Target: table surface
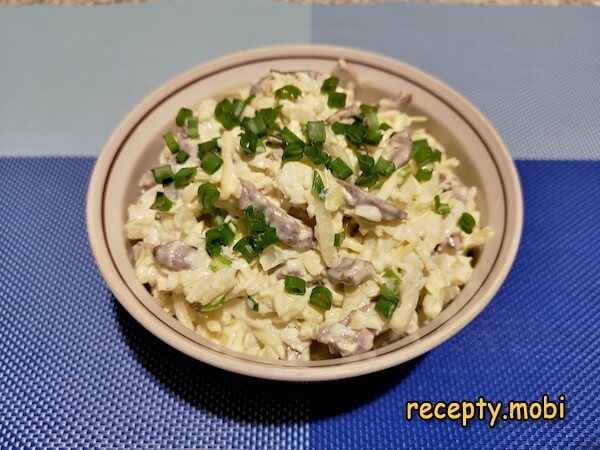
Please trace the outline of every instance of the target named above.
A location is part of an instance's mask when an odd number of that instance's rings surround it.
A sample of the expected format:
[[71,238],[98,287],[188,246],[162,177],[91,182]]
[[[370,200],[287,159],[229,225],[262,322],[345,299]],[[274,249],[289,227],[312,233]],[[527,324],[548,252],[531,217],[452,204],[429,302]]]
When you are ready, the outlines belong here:
[[[4,194],[0,224],[0,300],[0,446],[50,447],[255,448],[451,448],[563,446],[589,447],[600,446],[600,326],[600,68],[600,10],[589,7],[492,7],[391,4],[360,6],[301,6],[254,0],[184,1],[98,8],[0,7],[0,188]],[[525,224],[520,252],[504,286],[480,316],[449,341],[413,362],[381,373],[332,384],[292,385],[249,379],[206,366],[167,347],[138,325],[119,305],[98,272],[88,247],[84,218],[86,187],[99,149],[121,117],[153,88],[190,66],[231,51],[264,45],[311,42],[356,47],[390,55],[432,73],[465,95],[492,121],[515,157],[525,196]],[[566,396],[567,418],[562,421],[501,422],[492,429],[477,419],[466,428],[450,421],[405,420],[405,401],[475,400],[481,395],[492,401],[540,400],[543,394]]]

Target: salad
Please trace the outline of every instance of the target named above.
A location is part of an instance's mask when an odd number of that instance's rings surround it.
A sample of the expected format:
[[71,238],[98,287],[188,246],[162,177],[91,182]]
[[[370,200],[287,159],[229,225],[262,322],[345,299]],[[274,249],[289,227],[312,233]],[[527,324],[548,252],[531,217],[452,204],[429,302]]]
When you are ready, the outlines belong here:
[[473,251],[490,237],[491,229],[481,226],[475,200],[477,188],[465,186],[454,172],[460,161],[447,156],[443,146],[425,130],[426,117],[406,114],[412,96],[401,92],[372,104],[363,103],[354,95],[360,81],[342,60],[329,75],[313,72],[272,72],[254,84],[238,88],[225,98],[204,100],[195,107],[182,107],[174,118],[172,130],[164,134],[158,164],[140,179],[141,195],[129,208],[125,231],[132,244],[132,257],[137,277],[145,285],[162,308],[199,335],[232,350],[264,358],[298,361],[363,353],[411,333],[435,318],[457,295],[473,273]]

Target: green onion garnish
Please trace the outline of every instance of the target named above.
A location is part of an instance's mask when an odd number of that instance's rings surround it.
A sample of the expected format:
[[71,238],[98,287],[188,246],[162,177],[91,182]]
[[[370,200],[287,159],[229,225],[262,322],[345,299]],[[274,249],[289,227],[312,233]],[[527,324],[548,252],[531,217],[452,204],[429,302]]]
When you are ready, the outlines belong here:
[[345,233],[343,230],[342,232],[336,233],[334,236],[334,247],[340,247],[342,243],[345,238]]
[[212,258],[220,264],[224,266],[229,267],[232,265],[232,260],[224,256],[220,255],[216,255]]
[[397,306],[398,300],[395,301],[387,299],[382,296],[380,296],[375,306],[375,309],[382,313],[386,318],[390,318]]
[[366,127],[359,122],[356,122],[348,127],[346,131],[346,138],[352,143],[358,146],[362,143],[367,131]]
[[162,166],[156,167],[151,170],[153,174],[156,182],[160,184],[166,183],[172,181],[174,175],[172,169],[170,165],[164,165]]
[[186,152],[182,150],[181,150],[176,153],[176,160],[178,164],[182,164],[188,159],[190,155]]
[[459,224],[461,229],[467,234],[471,234],[476,223],[475,219],[474,218],[471,214],[465,212],[461,216],[459,220]]
[[275,91],[275,99],[283,99],[294,100],[302,95],[302,91],[297,87],[293,85],[287,85]]
[[249,131],[257,135],[262,136],[267,133],[267,126],[262,116],[259,115],[252,118],[246,117],[242,120],[241,126],[245,131]]
[[253,206],[248,206],[244,212],[247,222],[250,233],[253,234],[264,232],[267,228],[266,218],[262,211],[254,210]]
[[332,126],[332,131],[337,135],[342,135],[346,134],[347,131],[350,126],[351,125],[340,122],[335,122]]
[[341,109],[345,107],[346,101],[346,93],[336,92],[330,92],[328,95],[328,105],[330,108]]
[[214,224],[218,226],[223,224],[225,223],[225,219],[227,216],[227,211],[221,209],[217,209],[214,213],[212,220]]
[[378,174],[386,178],[388,178],[396,169],[394,163],[380,156],[375,166],[375,169]]
[[176,117],[175,121],[177,126],[179,127],[183,127],[185,123],[186,119],[187,119],[192,116],[193,113],[191,109],[185,108],[180,108]]
[[308,146],[304,148],[304,153],[307,158],[316,165],[325,164],[330,160],[329,155],[320,148],[316,146]]
[[212,140],[201,143],[198,144],[198,155],[199,159],[201,159],[207,154],[215,151],[219,148],[217,142],[218,138],[213,138]]
[[248,294],[246,303],[248,307],[248,308],[255,312],[258,312],[259,310],[259,303],[255,300],[249,295]]
[[187,129],[186,133],[189,138],[195,139],[199,138],[199,134],[198,127],[199,119],[196,117],[190,117],[188,120],[187,125]]
[[435,211],[437,214],[444,215],[448,214],[450,212],[450,208],[448,204],[444,203],[440,203],[440,199],[439,195],[434,196],[435,207]]
[[393,269],[388,268],[384,271],[383,278],[384,284],[394,293],[398,293],[401,285],[401,278],[397,275]]
[[433,170],[431,169],[427,169],[423,167],[417,168],[416,179],[421,182],[428,181],[431,179]]
[[441,152],[438,150],[433,150],[428,144],[426,138],[421,140],[417,140],[413,142],[412,151],[412,157],[416,164],[420,167],[433,162],[437,161],[441,161]]
[[277,242],[278,239],[275,227],[267,227],[264,232],[251,235],[252,242],[253,246],[258,253],[260,253],[267,247]]
[[162,136],[167,146],[172,153],[173,153],[177,152],[180,148],[179,144],[173,135],[172,132],[168,132]]
[[364,143],[371,146],[376,146],[380,143],[383,136],[377,129],[369,129],[365,135],[364,138]]
[[286,292],[295,295],[304,295],[306,291],[306,283],[303,279],[288,275],[285,277],[284,284]]
[[392,127],[388,124],[384,122],[385,123],[380,124],[379,126],[379,130],[384,131],[391,129]]
[[222,246],[230,244],[233,240],[235,236],[234,232],[228,224],[222,224],[217,227],[208,229],[205,234],[205,246],[208,253],[211,257],[215,257],[215,256],[220,254]]
[[374,130],[378,130],[379,126],[377,118],[375,113],[373,112],[369,112],[371,113],[366,114],[363,120],[363,124],[367,126],[369,129]]
[[232,103],[232,111],[235,117],[239,120],[242,114],[244,108],[246,104],[245,102],[239,99],[234,99]]
[[202,158],[201,163],[201,167],[209,174],[213,174],[220,168],[223,163],[223,159],[214,153],[208,153]]
[[358,176],[355,182],[356,185],[369,188],[375,185],[377,182],[379,178],[378,174],[375,172],[371,173],[363,173]]
[[296,161],[301,160],[303,156],[304,150],[304,143],[294,143],[286,146],[284,149],[282,157],[283,162]]
[[315,306],[321,309],[325,310],[329,310],[331,307],[332,298],[332,294],[330,290],[323,286],[315,286],[312,290],[310,296],[310,303]]
[[245,260],[249,263],[258,256],[257,252],[254,249],[251,242],[250,237],[244,237],[237,242],[233,247],[234,250],[240,253]]
[[154,203],[150,206],[150,209],[155,210],[157,210],[165,212],[170,210],[173,204],[172,203],[166,195],[162,192],[157,192],[156,195]]
[[281,137],[286,145],[293,144],[304,144],[303,140],[300,138],[288,128],[284,127],[281,131]]
[[216,310],[220,308],[224,305],[225,297],[226,296],[222,296],[221,298],[206,305],[204,305],[200,308],[200,312],[205,312],[203,313],[210,312]]
[[246,131],[240,135],[240,147],[244,149],[244,153],[248,155],[252,155],[256,154],[259,140],[258,136],[254,132],[250,131]]
[[328,168],[335,177],[344,180],[353,174],[352,169],[339,157],[329,163]]
[[186,186],[193,182],[197,172],[197,169],[194,167],[186,167],[181,169],[175,174],[174,179],[175,185],[178,189]]
[[214,111],[215,117],[223,126],[226,130],[230,130],[236,126],[240,122],[234,111],[233,105],[230,100],[224,99],[216,105],[215,112]]
[[[369,115],[374,114],[373,115],[377,113],[377,107],[375,106],[370,105],[366,104],[361,104],[360,107],[360,112],[359,116],[362,120],[363,119],[367,118]],[[373,127],[371,124],[370,128],[377,128],[377,126]],[[377,120],[375,117],[375,121]]]
[[203,183],[198,187],[197,194],[201,203],[203,210],[207,211],[213,209],[214,205],[219,198],[220,194],[216,186],[210,183]]
[[312,143],[324,143],[326,139],[325,124],[323,121],[313,121],[307,123],[307,129],[308,141]]
[[321,87],[321,92],[324,93],[329,93],[334,92],[337,88],[339,82],[339,78],[335,76],[331,76],[325,80],[324,81]]
[[375,162],[373,157],[369,155],[365,154],[358,154],[357,157],[359,165],[360,170],[364,172],[370,173],[372,172],[375,165]]
[[256,112],[255,117],[260,117],[265,124],[268,129],[274,124],[281,110],[281,106],[274,108],[265,108],[260,110]]
[[321,177],[317,171],[315,170],[313,173],[312,190],[316,195],[319,199],[324,200],[327,190],[323,182]]

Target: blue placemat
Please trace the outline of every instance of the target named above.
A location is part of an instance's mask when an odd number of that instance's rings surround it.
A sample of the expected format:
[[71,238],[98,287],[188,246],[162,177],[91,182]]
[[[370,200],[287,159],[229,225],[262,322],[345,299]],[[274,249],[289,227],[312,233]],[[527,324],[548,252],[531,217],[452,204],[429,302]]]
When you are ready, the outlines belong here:
[[[249,0],[182,1],[104,8],[0,8],[0,156],[0,185],[3,195],[0,234],[0,447],[291,448],[455,448],[600,446],[600,352],[598,348],[600,328],[600,143],[600,10],[592,8],[511,8],[428,5],[390,5],[310,7]],[[455,338],[413,362],[379,374],[328,385],[289,385],[248,379],[216,370],[171,350],[139,326],[117,303],[96,269],[87,242],[84,220],[85,193],[94,160],[90,158],[13,158],[8,155],[94,155],[120,117],[158,83],[199,62],[235,49],[288,42],[332,43],[369,49],[397,57],[428,71],[458,89],[490,118],[517,158],[537,160],[517,161],[525,196],[525,226],[521,248],[510,276],[490,306]],[[482,395],[492,401],[537,400],[544,394],[567,396],[567,420],[558,422],[500,422],[493,430],[477,420],[464,430],[456,421],[405,421],[404,405],[407,400],[475,400]]]
[[[2,209],[7,212],[0,224],[0,297],[3,302],[0,319],[0,446],[57,446],[186,448],[313,448],[520,447],[543,443],[550,446],[587,446],[600,443],[598,406],[600,287],[597,256],[600,251],[600,162],[519,162],[527,212],[522,246],[513,270],[491,305],[469,326],[445,344],[413,362],[379,374],[327,385],[293,385],[253,380],[214,369],[172,350],[138,325],[118,304],[98,274],[88,247],[84,222],[85,191],[94,160],[86,158],[0,158],[0,190],[5,193]],[[562,422],[501,422],[491,431],[485,423],[475,421],[465,430],[456,422],[405,421],[404,403],[409,400],[475,400],[480,394],[491,400],[539,400],[545,392],[555,399],[562,393],[567,397],[568,418]]]

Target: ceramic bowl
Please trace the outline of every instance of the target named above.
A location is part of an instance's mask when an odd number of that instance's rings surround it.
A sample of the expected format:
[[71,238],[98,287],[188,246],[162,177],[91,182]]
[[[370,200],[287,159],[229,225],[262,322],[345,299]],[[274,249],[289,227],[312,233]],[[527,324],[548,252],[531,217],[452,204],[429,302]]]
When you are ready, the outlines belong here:
[[[380,370],[403,363],[432,349],[450,338],[477,316],[490,301],[505,279],[514,260],[520,239],[523,217],[522,194],[515,166],[503,142],[491,125],[467,100],[435,78],[402,62],[375,54],[347,48],[308,45],[271,47],[241,52],[202,64],[165,83],[141,102],[122,120],[100,153],[90,182],[87,203],[87,223],[90,243],[99,269],[118,300],[137,321],[161,340],[192,357],[223,369],[255,377],[289,381],[323,381],[352,377]],[[138,180],[142,174],[157,163],[159,150],[163,146],[161,136],[173,127],[173,119],[181,105],[193,105],[205,98],[216,96],[237,86],[258,80],[272,69],[284,71],[297,70],[331,71],[339,58],[344,58],[363,83],[357,97],[366,101],[399,91],[412,92],[413,100],[410,113],[425,114],[428,118],[427,128],[447,150],[449,155],[462,161],[458,173],[466,184],[478,187],[478,202],[482,224],[491,226],[495,234],[479,252],[473,275],[456,299],[436,318],[417,332],[381,348],[353,357],[298,363],[264,360],[225,349],[193,333],[164,311],[136,278],[129,254],[130,245],[125,236],[126,209],[139,195]]]

